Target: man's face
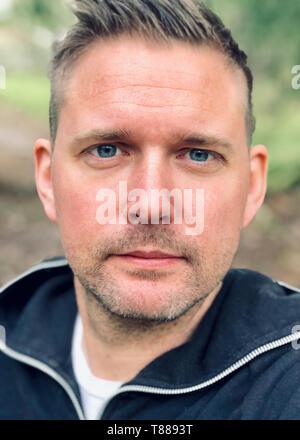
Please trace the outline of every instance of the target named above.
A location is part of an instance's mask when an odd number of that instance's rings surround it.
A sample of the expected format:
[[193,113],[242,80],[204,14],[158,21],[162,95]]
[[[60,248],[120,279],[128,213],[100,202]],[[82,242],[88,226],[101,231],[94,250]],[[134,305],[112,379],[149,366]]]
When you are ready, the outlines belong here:
[[[245,115],[246,101],[246,83],[241,71],[229,65],[222,54],[208,47],[193,47],[177,41],[166,46],[123,38],[95,43],[81,58],[73,69],[65,91],[65,101],[61,111],[51,170],[51,186],[54,196],[46,211],[51,219],[58,221],[62,240],[68,260],[77,278],[87,290],[91,290],[109,310],[120,315],[158,320],[173,319],[181,315],[215,288],[229,269],[238,245],[241,230],[252,218],[262,200],[254,204],[248,200],[253,187],[251,180],[251,163],[246,143]],[[118,190],[120,181],[126,181],[128,192],[139,187],[149,192],[153,189],[182,190],[191,188],[194,195],[197,188],[204,191],[204,229],[200,235],[186,235],[186,223],[176,224],[171,219],[170,224],[98,224],[96,214],[100,203],[96,199],[99,188],[115,190],[118,211]],[[164,252],[178,258],[140,258],[150,251]],[[134,257],[127,254],[139,251]],[[151,218],[149,205],[149,223]]]

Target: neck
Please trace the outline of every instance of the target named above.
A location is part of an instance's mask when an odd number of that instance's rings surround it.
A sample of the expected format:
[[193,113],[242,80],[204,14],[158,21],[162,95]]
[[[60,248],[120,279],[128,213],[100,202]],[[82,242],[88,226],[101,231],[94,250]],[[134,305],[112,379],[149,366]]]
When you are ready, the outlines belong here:
[[134,378],[144,367],[157,357],[170,350],[186,342],[191,336],[212,303],[222,284],[220,284],[202,301],[195,305],[182,316],[173,321],[159,323],[151,321],[147,322],[134,319],[128,319],[112,314],[103,308],[97,301],[87,297],[79,281],[75,277],[75,288],[79,313],[82,319],[83,331],[82,347],[92,373],[97,377],[108,380],[127,382]]

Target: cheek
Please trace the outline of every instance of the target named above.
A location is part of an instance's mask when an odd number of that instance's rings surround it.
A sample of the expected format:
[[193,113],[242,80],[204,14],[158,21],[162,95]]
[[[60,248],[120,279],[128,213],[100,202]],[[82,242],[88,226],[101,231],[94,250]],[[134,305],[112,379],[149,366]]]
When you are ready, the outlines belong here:
[[101,227],[97,222],[96,217],[96,213],[98,205],[96,198],[98,187],[91,187],[91,185],[86,185],[82,182],[80,183],[71,180],[63,179],[65,180],[56,182],[54,191],[57,214],[57,219],[63,241],[70,240],[74,243],[90,241]]
[[234,187],[225,185],[221,190],[219,185],[214,188],[205,191],[204,216],[204,225],[203,238],[204,240],[208,239],[213,246],[215,240],[222,238],[234,239],[238,238],[241,230],[246,202],[246,189],[237,184]]

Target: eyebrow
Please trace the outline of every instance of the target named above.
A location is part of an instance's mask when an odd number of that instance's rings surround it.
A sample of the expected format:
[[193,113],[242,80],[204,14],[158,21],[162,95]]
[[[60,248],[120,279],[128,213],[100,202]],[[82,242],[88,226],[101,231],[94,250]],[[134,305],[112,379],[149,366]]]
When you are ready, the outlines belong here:
[[180,136],[180,141],[185,144],[192,146],[193,145],[198,145],[208,147],[208,146],[219,147],[224,147],[229,149],[233,148],[233,143],[228,139],[214,135],[201,134],[195,133],[193,133],[186,136]]
[[[113,142],[120,141],[129,141],[132,137],[131,132],[123,129],[104,130],[100,129],[93,129],[75,136],[71,142],[71,146],[75,146],[79,145],[84,141],[91,140],[100,141],[98,142],[109,141]],[[224,147],[229,149],[233,147],[233,143],[228,139],[221,137],[217,135],[210,135],[202,133],[191,133],[187,135],[183,135],[182,132],[174,135],[177,144],[182,143],[186,145],[193,146],[203,146]]]
[[80,144],[84,141],[90,140],[103,141],[114,141],[129,140],[130,136],[130,132],[126,130],[122,129],[110,130],[93,129],[75,136],[71,142],[71,146],[76,146]]

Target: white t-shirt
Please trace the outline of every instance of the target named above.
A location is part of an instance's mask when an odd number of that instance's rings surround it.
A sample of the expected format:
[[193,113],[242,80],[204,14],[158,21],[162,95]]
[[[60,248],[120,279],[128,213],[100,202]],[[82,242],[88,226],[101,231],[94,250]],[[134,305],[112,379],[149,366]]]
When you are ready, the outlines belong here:
[[87,420],[94,420],[98,419],[98,415],[102,407],[105,403],[116,391],[122,384],[124,382],[117,381],[113,381],[101,379],[93,375],[90,369],[82,348],[82,340],[83,330],[80,315],[78,315],[76,319],[73,336],[72,347],[72,360],[74,373],[80,390],[85,416]]

